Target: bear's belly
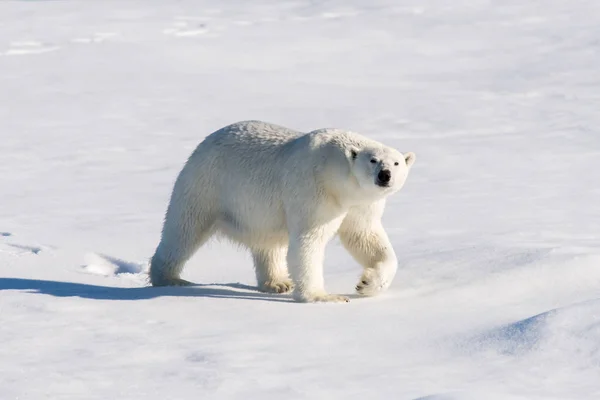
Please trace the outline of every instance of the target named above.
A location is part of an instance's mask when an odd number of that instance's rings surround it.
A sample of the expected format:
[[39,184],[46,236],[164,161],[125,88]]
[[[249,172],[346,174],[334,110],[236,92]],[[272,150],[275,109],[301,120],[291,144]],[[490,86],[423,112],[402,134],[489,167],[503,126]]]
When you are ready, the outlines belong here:
[[220,234],[234,241],[249,247],[258,248],[268,248],[288,245],[288,233],[284,213],[276,207],[270,208],[265,205],[255,207],[249,207],[239,210],[222,210],[217,219],[217,229]]
[[233,154],[228,154],[228,158],[239,161],[220,160],[219,169],[227,172],[217,176],[215,184],[216,190],[217,228],[218,232],[232,240],[250,247],[267,248],[287,244],[288,240],[287,224],[284,209],[284,199],[279,176],[280,170],[265,167],[271,165],[278,165],[282,162],[268,153],[259,157],[248,159],[248,155],[253,153],[249,150],[237,154],[238,147],[228,150]]

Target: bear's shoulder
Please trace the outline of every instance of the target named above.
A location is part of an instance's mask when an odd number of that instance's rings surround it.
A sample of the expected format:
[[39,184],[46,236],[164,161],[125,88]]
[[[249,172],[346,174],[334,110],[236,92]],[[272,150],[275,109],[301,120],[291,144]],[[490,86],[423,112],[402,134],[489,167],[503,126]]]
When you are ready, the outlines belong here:
[[358,149],[366,147],[379,147],[380,144],[362,135],[352,131],[335,128],[324,128],[312,131],[306,134],[315,145],[321,145],[330,144],[342,149],[346,149],[350,147],[353,147]]

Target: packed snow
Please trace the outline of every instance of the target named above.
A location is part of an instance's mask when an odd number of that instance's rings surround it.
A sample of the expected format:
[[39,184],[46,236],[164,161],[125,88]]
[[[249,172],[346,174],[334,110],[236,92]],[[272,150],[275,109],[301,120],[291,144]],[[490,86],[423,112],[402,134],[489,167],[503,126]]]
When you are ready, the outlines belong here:
[[[0,9],[0,399],[490,399],[599,399],[600,393],[600,4],[596,1],[370,0],[132,1],[4,1]],[[229,123],[248,119],[264,120],[302,131],[331,127],[351,129],[419,157],[403,190],[389,200],[383,220],[399,258],[399,271],[389,292],[371,299],[353,295],[349,304],[298,304],[288,295],[270,295],[257,292],[249,254],[227,243],[214,242],[201,249],[187,265],[183,277],[199,285],[180,288],[152,288],[147,285],[147,263],[158,242],[164,214],[174,179],[192,150],[207,134]],[[326,253],[326,287],[333,293],[351,293],[362,271],[335,239]]]

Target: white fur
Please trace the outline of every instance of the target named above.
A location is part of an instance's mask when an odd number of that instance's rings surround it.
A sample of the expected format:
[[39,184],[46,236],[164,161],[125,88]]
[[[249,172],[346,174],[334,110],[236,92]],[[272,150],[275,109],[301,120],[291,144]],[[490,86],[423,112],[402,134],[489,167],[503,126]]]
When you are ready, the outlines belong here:
[[[337,233],[345,247],[365,270],[356,288],[360,294],[373,295],[389,287],[397,268],[396,256],[381,223],[386,197],[402,188],[415,157],[413,153],[402,154],[391,148],[352,132],[333,129],[323,129],[304,134],[275,125],[256,121],[234,123],[213,133],[196,148],[177,178],[166,214],[161,241],[151,261],[150,280],[154,286],[190,284],[179,277],[184,264],[213,234],[220,234],[246,247],[252,252],[259,289],[270,292],[286,292],[294,288],[294,298],[299,301],[349,301],[345,296],[328,294],[324,289],[323,268],[324,250],[328,241]],[[388,187],[381,187],[375,183],[382,168],[392,172]]]

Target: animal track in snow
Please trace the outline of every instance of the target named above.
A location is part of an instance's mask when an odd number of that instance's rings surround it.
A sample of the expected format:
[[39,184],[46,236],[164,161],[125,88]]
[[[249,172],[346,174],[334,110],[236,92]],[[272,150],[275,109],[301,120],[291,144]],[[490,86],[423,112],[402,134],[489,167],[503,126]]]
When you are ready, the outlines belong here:
[[249,26],[254,24],[254,22],[253,21],[243,20],[235,20],[232,22],[234,25],[245,26]]
[[320,17],[324,19],[336,19],[354,17],[360,14],[359,13],[359,12],[355,10],[339,10],[341,11],[325,12],[320,15]]
[[5,243],[0,246],[0,252],[8,254],[14,256],[33,255],[37,255],[41,252],[50,249],[50,247],[25,245],[13,243]]
[[10,43],[8,49],[2,54],[6,56],[23,55],[40,54],[55,51],[60,49],[60,46],[57,46],[40,42],[34,41],[16,41]]
[[90,253],[85,256],[86,265],[82,266],[82,268],[85,272],[98,275],[109,276],[113,276],[123,274],[138,274],[143,272],[145,266],[143,264],[126,261],[118,258],[96,253]]
[[0,237],[7,237],[12,236],[12,234],[8,232],[0,232]]
[[84,44],[91,43],[100,43],[105,41],[111,38],[118,36],[118,33],[114,32],[98,32],[86,37],[80,37],[72,39],[71,38],[71,42],[76,43],[80,43]]
[[188,18],[180,18],[173,23],[171,28],[164,29],[163,32],[165,34],[180,37],[186,37],[204,35],[208,34],[210,31],[207,27],[205,23]]
[[342,9],[338,10],[334,10],[323,12],[318,14],[304,15],[296,15],[292,16],[289,20],[299,22],[311,21],[317,19],[333,20],[340,19],[351,18],[356,17],[362,13],[358,10],[352,9]]
[[25,253],[39,254],[42,250],[42,248],[38,246],[34,246],[15,244],[10,244],[9,242],[8,246],[21,250]]

